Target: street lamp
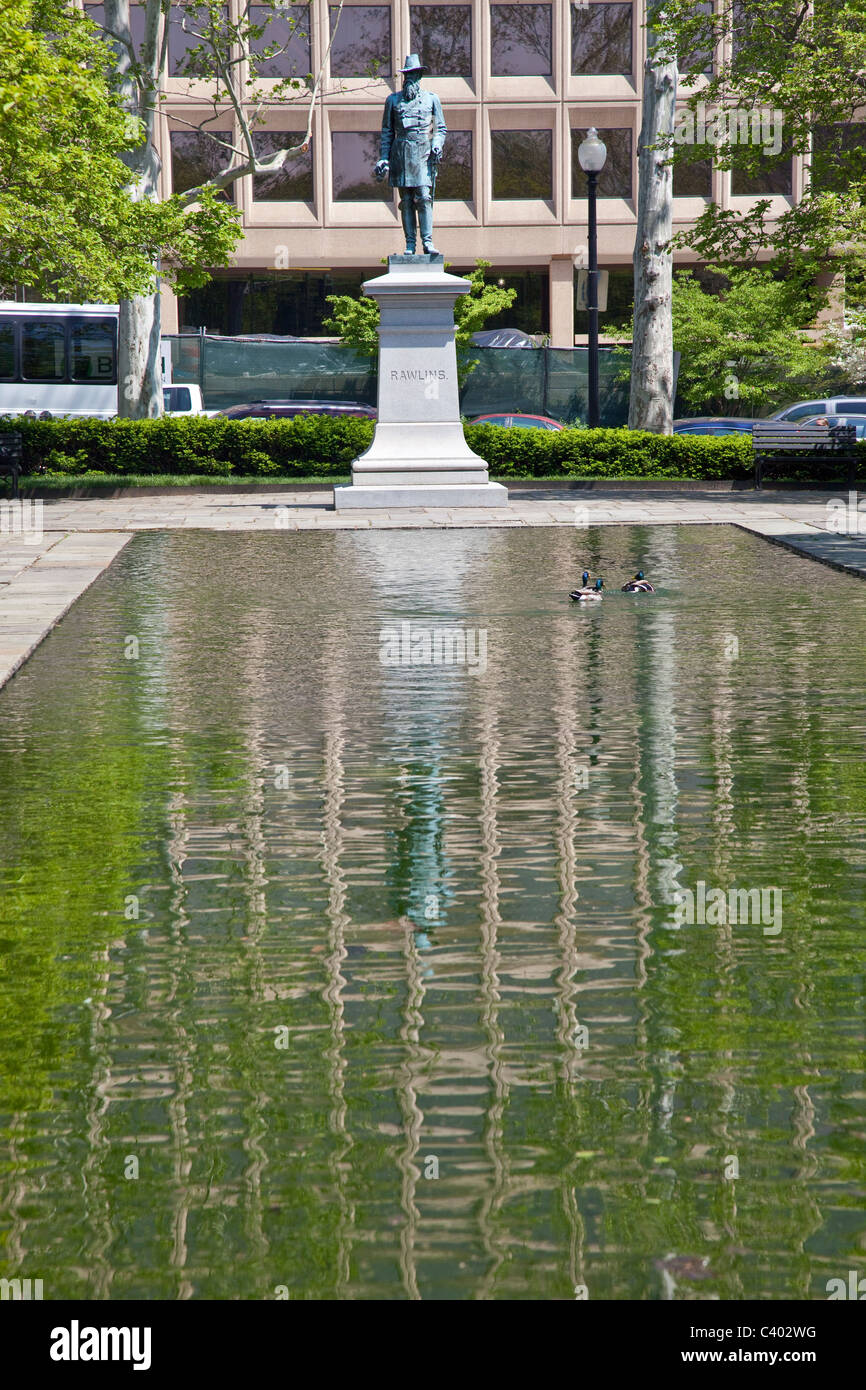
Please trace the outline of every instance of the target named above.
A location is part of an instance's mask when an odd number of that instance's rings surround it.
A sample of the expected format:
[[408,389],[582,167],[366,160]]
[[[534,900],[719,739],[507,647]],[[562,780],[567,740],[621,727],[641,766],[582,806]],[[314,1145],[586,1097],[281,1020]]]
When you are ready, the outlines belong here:
[[599,423],[599,400],[598,299],[597,216],[597,178],[605,163],[607,151],[605,145],[598,137],[597,128],[588,129],[587,136],[578,147],[578,160],[587,177],[588,185],[588,239],[589,261],[587,284],[588,344],[588,426],[597,427]]

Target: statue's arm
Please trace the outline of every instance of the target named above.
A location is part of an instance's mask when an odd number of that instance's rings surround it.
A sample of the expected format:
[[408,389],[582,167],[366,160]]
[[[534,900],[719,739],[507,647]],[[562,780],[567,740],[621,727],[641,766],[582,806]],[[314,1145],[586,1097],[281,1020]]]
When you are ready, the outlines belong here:
[[437,155],[441,155],[447,133],[447,129],[440,100],[434,92],[432,96],[433,104],[433,123],[434,131],[432,143],[432,149]]
[[381,129],[380,150],[380,161],[388,161],[394,138],[393,119],[393,103],[390,97],[385,102]]

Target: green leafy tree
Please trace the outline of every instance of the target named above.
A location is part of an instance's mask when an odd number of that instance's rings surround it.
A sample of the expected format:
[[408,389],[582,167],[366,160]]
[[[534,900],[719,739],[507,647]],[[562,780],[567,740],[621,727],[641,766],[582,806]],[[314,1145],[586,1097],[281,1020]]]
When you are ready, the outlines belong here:
[[[747,181],[783,168],[795,153],[809,155],[810,177],[803,200],[776,218],[770,197],[762,198],[746,213],[710,205],[693,228],[677,236],[674,243],[690,245],[708,265],[746,265],[762,257],[778,274],[797,276],[804,285],[824,271],[824,286],[816,292],[816,307],[826,301],[827,271],[844,266],[851,290],[859,292],[866,262],[866,128],[861,113],[866,102],[866,14],[863,0],[725,0],[719,9],[706,14],[690,0],[668,0],[651,7],[649,21],[659,35],[662,49],[679,56],[681,75],[693,85],[686,104],[696,119],[700,103],[714,119],[705,121],[703,142],[698,119],[671,148],[675,162],[711,158]],[[707,56],[716,53],[713,74],[704,78]]]
[[5,0],[0,10],[0,280],[8,293],[16,283],[48,298],[107,300],[146,289],[152,280],[152,241],[167,233],[181,251],[192,228],[157,226],[146,209],[133,205],[127,193],[128,174],[121,160],[139,141],[138,127],[129,123],[111,86],[111,66],[106,51],[80,13],[61,0]]
[[[104,0],[104,35],[122,105],[139,134],[138,143],[124,154],[130,200],[148,204],[155,234],[150,240],[151,278],[148,290],[120,299],[118,413],[133,419],[160,415],[163,409],[159,366],[160,278],[181,288],[206,282],[210,267],[227,264],[241,233],[238,212],[221,195],[242,176],[274,174],[292,153],[309,149],[313,111],[330,45],[318,73],[285,78],[262,87],[260,77],[264,67],[286,49],[295,30],[310,31],[310,0],[262,0],[254,6],[246,2],[235,17],[222,0],[141,0],[141,39],[137,44],[132,33],[130,0]],[[199,184],[163,201],[159,191],[160,162],[156,144],[157,118],[166,87],[171,26],[185,34],[186,52],[178,75],[196,80],[198,106],[211,109],[188,121],[173,111],[173,122],[191,127],[213,143],[215,172]],[[291,101],[306,110],[306,128],[265,156],[257,149],[255,133],[264,122],[264,108]],[[229,110],[238,135],[226,140],[216,133]],[[333,10],[332,40],[338,26],[343,0],[338,0]]]
[[[481,330],[490,319],[511,306],[516,297],[516,290],[486,281],[486,272],[490,267],[490,261],[478,260],[468,276],[472,289],[455,301],[454,314],[460,385],[477,364],[467,356],[472,346],[472,334]],[[332,306],[332,313],[322,324],[327,332],[339,335],[342,344],[351,347],[364,356],[375,357],[378,350],[379,305],[376,300],[368,296],[330,295],[326,302]]]
[[802,325],[809,322],[813,302],[798,282],[776,278],[765,266],[726,270],[725,279],[716,293],[708,292],[691,272],[678,272],[673,282],[673,320],[674,346],[682,353],[677,394],[691,411],[725,415],[760,414],[779,399],[781,380],[801,378],[813,384],[825,380],[829,366],[828,351],[806,339]]

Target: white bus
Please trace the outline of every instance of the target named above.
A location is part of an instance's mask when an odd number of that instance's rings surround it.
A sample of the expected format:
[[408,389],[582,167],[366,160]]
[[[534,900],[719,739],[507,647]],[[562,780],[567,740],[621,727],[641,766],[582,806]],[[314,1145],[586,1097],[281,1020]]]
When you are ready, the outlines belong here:
[[[117,413],[117,344],[118,306],[94,304],[24,303],[0,300],[0,416],[30,413],[37,415],[114,417]],[[179,392],[166,391],[166,410],[171,413],[203,413],[199,386],[190,386]],[[170,343],[162,343],[162,382],[167,388],[171,382]]]
[[117,412],[117,305],[80,305],[0,301],[0,415],[49,412],[53,416],[114,416]]

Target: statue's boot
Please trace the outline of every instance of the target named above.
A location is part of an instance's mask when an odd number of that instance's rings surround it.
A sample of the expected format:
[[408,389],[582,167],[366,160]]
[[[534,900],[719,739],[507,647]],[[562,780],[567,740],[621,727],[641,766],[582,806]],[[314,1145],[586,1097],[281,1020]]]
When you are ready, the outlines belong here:
[[416,226],[415,211],[412,192],[402,195],[399,203],[401,218],[406,244],[406,254],[415,254],[416,248]]
[[419,195],[417,200],[418,220],[423,250],[427,254],[439,254],[432,241],[432,229],[433,217],[431,196],[428,192]]

